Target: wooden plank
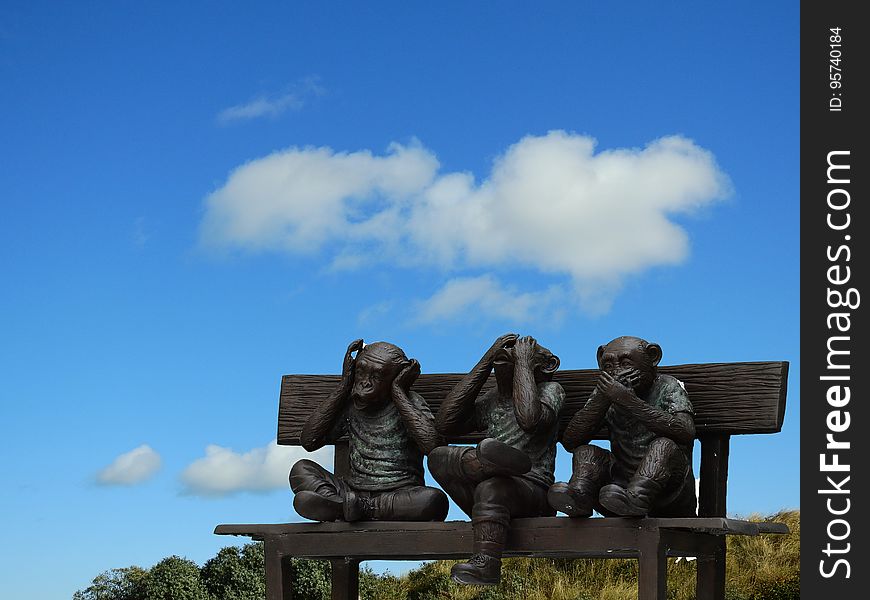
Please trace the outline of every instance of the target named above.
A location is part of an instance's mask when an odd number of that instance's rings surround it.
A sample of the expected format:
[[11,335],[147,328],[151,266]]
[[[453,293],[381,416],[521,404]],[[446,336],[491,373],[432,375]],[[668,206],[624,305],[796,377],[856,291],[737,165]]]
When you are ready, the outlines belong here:
[[710,555],[697,557],[696,596],[697,600],[724,600],[725,596],[726,545],[726,539],[717,537],[714,542],[713,551]]
[[666,529],[660,529],[661,540],[665,546],[666,555],[669,557],[695,557],[711,555],[713,551],[712,541],[719,536],[675,529]]
[[667,600],[667,560],[659,529],[646,529],[639,535],[639,549],[638,600]]
[[791,532],[787,524],[775,522],[758,522],[757,525],[759,534],[787,534]]
[[726,516],[728,464],[730,445],[729,435],[719,434],[700,434],[701,448],[699,516],[706,517],[722,517]]
[[266,600],[292,600],[292,582],[289,562],[289,558],[282,554],[277,545],[271,541],[267,541],[264,546],[266,595]]
[[[761,533],[788,533],[787,525],[780,523],[758,522],[716,517],[664,518],[633,519],[629,518],[607,518],[573,519],[566,517],[542,517],[536,518],[513,519],[510,531],[526,532],[545,531],[564,533],[569,543],[576,538],[582,538],[597,530],[604,529],[610,532],[617,530],[637,531],[653,528],[681,530],[722,535],[757,535]],[[216,527],[215,535],[240,535],[262,540],[268,538],[299,535],[344,534],[371,534],[413,537],[430,532],[441,532],[458,537],[471,536],[472,530],[470,521],[424,522],[369,521],[352,523],[337,522],[329,523],[244,524],[224,524]],[[523,533],[528,539],[532,535]]]
[[[696,413],[696,427],[699,434],[710,433],[743,434],[776,432],[781,429],[784,416],[788,362],[743,362],[696,364],[662,367],[659,371],[675,376],[685,384]],[[300,432],[312,409],[324,400],[339,382],[339,375],[285,375],[282,379],[278,420],[278,444],[298,446]],[[556,378],[566,390],[566,405],[559,417],[563,430],[572,416],[585,402],[594,387],[598,370],[565,370],[557,373]],[[423,396],[435,413],[443,399],[464,374],[423,374],[412,388]],[[454,442],[475,442],[482,438],[479,433],[450,440]],[[494,378],[490,377],[486,386],[494,386]]]
[[333,473],[339,477],[348,477],[350,474],[350,462],[349,443],[346,441],[337,441],[334,447]]
[[[473,535],[470,527],[463,531],[435,530],[399,533],[387,531],[302,533],[290,535],[266,536],[267,543],[276,544],[282,554],[303,558],[339,558],[348,556],[366,560],[425,560],[469,558],[473,551]],[[512,529],[509,534],[504,556],[561,557],[638,557],[637,535],[640,529],[601,527],[587,530],[583,537],[578,538],[556,528],[529,529]]]
[[331,560],[331,600],[359,600],[359,560],[352,559],[345,557],[344,558]]

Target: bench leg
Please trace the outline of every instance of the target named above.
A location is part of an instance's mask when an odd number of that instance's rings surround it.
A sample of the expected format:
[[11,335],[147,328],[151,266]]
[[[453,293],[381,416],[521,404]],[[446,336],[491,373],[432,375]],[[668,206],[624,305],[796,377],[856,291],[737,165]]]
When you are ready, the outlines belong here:
[[359,567],[360,561],[354,559],[347,558],[331,560],[332,581],[331,584],[331,596],[332,600],[358,600],[359,596]]
[[264,547],[266,591],[266,600],[292,600],[292,589],[290,565],[290,558],[282,556],[279,551],[276,544],[266,540]]
[[713,545],[713,551],[711,556],[699,556],[697,562],[696,600],[724,600],[725,594],[726,541],[724,536],[716,536]]
[[643,531],[639,537],[639,563],[638,600],[666,600],[667,594],[667,559],[664,545],[658,531]]

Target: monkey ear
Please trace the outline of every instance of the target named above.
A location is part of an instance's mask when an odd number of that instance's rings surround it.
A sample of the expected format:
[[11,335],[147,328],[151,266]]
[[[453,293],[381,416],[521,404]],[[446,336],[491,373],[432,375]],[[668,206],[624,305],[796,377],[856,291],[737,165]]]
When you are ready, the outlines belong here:
[[597,351],[597,362],[599,366],[601,368],[602,358],[606,348],[604,345],[600,345]]
[[662,349],[660,345],[653,343],[649,343],[646,350],[651,361],[652,366],[657,366],[662,358]]
[[559,357],[555,355],[551,355],[548,359],[546,363],[541,368],[542,372],[548,375],[551,375],[557,371],[560,365],[560,361]]

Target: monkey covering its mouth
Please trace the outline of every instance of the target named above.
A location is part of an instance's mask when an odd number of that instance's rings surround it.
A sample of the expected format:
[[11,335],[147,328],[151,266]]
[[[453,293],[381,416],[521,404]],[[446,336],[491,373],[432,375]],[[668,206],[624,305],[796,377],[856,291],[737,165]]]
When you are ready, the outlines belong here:
[[[693,409],[683,385],[676,378],[656,372],[662,353],[661,347],[639,338],[624,336],[599,347],[597,356],[601,374],[595,389],[582,409],[573,416],[563,435],[563,446],[573,453],[573,473],[569,482],[553,484],[548,494],[550,506],[573,517],[590,517],[593,509],[607,516],[694,516],[696,500],[692,460],[692,449],[695,433]],[[611,451],[588,444],[605,424],[610,435]]]

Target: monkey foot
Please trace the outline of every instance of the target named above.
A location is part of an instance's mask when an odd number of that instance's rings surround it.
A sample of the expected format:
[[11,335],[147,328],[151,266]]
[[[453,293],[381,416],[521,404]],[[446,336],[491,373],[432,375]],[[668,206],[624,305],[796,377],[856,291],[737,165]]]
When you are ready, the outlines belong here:
[[486,475],[522,475],[531,470],[531,460],[529,456],[520,450],[493,438],[487,438],[478,443],[476,455]]
[[547,498],[550,506],[556,510],[564,513],[570,517],[584,518],[592,515],[593,503],[592,496],[578,489],[572,487],[566,483],[559,482],[551,486],[548,492]]
[[465,563],[459,563],[453,566],[451,570],[451,578],[458,583],[468,585],[476,585],[487,586],[498,585],[500,578],[501,561],[499,558],[480,553],[474,555]]
[[343,517],[343,501],[337,496],[324,496],[312,491],[301,491],[295,494],[293,503],[294,508],[299,515],[312,520],[326,522],[341,520]]
[[599,501],[604,508],[613,513],[619,516],[630,517],[643,517],[648,513],[650,505],[649,501],[616,484],[612,484],[602,487],[599,496]]

